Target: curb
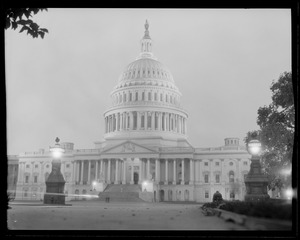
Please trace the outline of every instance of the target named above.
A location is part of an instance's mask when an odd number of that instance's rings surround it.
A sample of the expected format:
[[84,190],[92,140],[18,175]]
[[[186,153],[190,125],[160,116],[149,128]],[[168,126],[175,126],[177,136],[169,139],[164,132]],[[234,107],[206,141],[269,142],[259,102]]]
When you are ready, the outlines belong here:
[[236,223],[237,224],[244,226],[250,230],[284,230],[291,231],[292,229],[292,221],[282,220],[278,220],[262,218],[248,216],[231,212],[225,210],[208,208],[213,214],[214,215],[221,218],[226,221],[232,221]]

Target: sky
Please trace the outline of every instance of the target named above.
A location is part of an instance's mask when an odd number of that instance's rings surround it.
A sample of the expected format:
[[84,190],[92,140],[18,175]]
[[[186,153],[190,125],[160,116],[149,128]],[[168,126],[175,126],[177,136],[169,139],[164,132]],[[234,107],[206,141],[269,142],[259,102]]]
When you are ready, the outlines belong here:
[[152,51],[155,57],[171,71],[176,85],[182,94],[181,101],[182,106],[188,113],[187,129],[188,141],[195,147],[216,147],[224,145],[224,139],[228,137],[238,137],[242,146],[246,132],[259,129],[257,122],[257,109],[271,103],[271,85],[284,71],[291,71],[291,13],[289,9],[112,9],[66,8],[60,9],[48,8],[48,11],[39,12],[32,18],[43,28],[47,28],[49,32],[44,38],[33,38],[25,33],[19,33],[20,27],[16,30],[9,29],[5,31],[6,102],[7,110],[7,153],[10,155],[47,149],[55,144],[55,138],[59,137],[62,142],[73,142],[76,149],[94,148],[94,142],[103,140],[104,128],[103,113],[112,106],[110,95],[125,67],[138,57],[140,49],[140,41],[144,34],[145,19],[149,21],[149,30],[153,45]]

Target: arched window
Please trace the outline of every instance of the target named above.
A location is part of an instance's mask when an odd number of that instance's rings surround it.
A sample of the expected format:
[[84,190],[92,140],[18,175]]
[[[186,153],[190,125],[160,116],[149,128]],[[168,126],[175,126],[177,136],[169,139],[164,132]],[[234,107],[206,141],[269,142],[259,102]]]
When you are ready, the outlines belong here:
[[120,103],[122,103],[122,95],[120,95]]
[[163,101],[163,94],[161,92],[160,97],[160,101]]
[[145,100],[145,94],[146,93],[142,92],[142,100]]
[[126,93],[123,93],[123,97],[125,103],[126,101]]
[[232,183],[234,182],[234,173],[235,172],[231,171],[229,173],[229,182]]
[[149,92],[148,95],[148,100],[151,101],[152,100],[151,97],[151,92]]
[[168,102],[168,95],[166,95],[166,102]]
[[158,129],[158,117],[155,113],[155,129]]
[[129,101],[132,101],[132,93],[130,91],[129,96]]
[[157,93],[155,92],[154,96],[154,100],[157,101]]
[[135,97],[135,101],[138,101],[138,92],[136,92]]

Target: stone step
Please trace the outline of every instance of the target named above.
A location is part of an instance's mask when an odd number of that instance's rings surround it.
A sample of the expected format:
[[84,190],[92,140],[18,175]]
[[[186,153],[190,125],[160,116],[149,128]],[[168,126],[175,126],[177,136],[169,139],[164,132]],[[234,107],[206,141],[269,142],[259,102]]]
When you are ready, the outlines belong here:
[[98,200],[101,201],[105,201],[107,197],[108,198],[110,199],[110,202],[116,202],[120,201],[125,202],[144,202],[143,200],[139,198],[139,194],[134,192],[103,192],[99,194],[99,196]]
[[108,185],[104,191],[105,192],[137,192],[137,193],[141,191],[141,189],[140,185],[121,184],[112,184]]

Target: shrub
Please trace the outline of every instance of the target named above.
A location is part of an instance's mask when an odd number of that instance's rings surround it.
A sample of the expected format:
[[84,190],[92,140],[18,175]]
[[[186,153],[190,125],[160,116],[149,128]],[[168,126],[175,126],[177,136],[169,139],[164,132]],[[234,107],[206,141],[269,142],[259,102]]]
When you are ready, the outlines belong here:
[[235,202],[224,201],[225,204],[221,205],[220,204],[220,209],[233,212],[240,214],[256,217],[270,218],[286,220],[291,220],[292,218],[292,208],[291,204],[285,204],[277,203],[273,201],[257,202],[253,202],[233,201]]

